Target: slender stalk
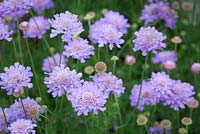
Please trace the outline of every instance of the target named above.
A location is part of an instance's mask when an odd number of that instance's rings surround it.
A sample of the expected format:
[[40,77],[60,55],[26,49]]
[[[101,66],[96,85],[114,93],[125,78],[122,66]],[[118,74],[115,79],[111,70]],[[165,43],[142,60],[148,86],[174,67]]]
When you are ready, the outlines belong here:
[[12,38],[12,42],[14,50],[15,57],[17,60],[18,62],[19,60],[17,53],[16,44],[12,35],[13,40]]
[[100,49],[102,48],[98,47],[98,59],[100,62]]
[[145,129],[147,134],[149,134],[149,130],[147,126],[148,125],[144,125]]
[[193,110],[194,109],[190,108],[190,116],[188,117],[192,118]]
[[187,126],[186,124],[186,134],[188,134],[189,128],[188,124]]
[[25,108],[21,97],[20,100],[23,110],[25,114],[25,117],[28,118]]
[[6,127],[8,128],[8,123],[7,118],[5,112],[3,108],[1,108],[3,113],[4,118],[6,123]]
[[18,26],[19,25],[19,21],[17,18],[17,32],[18,36],[17,36],[19,48],[19,52],[20,58],[22,65],[24,65],[23,57],[22,50],[21,37],[20,30]]
[[179,122],[180,118],[180,113],[181,112],[177,111],[177,125],[178,129],[180,126]]
[[[146,66],[148,59],[148,53],[145,59],[145,62],[143,66],[143,69],[141,77],[141,81],[143,81],[145,75],[146,70]],[[136,106],[136,108],[139,104],[140,99],[141,95],[143,82],[142,82],[140,86],[139,94]]]
[[42,97],[41,89],[39,85],[38,79],[35,67],[33,60],[32,55],[30,51],[28,40],[29,39],[26,39],[26,43],[28,52],[30,58],[31,64],[33,71],[34,75],[34,79],[35,79],[38,90],[39,96]]
[[122,125],[122,121],[120,108],[119,105],[118,98],[114,95],[117,108],[118,112],[119,120],[119,125]]
[[113,74],[115,74],[116,62],[116,60],[114,60],[113,65]]
[[78,72],[79,68],[79,60],[77,58],[77,66],[76,67],[78,68],[76,68]]

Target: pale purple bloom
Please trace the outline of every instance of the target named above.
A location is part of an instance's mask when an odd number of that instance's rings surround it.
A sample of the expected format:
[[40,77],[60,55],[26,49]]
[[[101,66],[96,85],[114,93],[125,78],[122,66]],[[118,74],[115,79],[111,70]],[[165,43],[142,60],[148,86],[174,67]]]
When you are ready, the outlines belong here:
[[41,39],[44,34],[45,34],[48,29],[50,29],[50,25],[47,19],[42,16],[37,16],[35,17],[30,19],[29,22],[30,27],[26,30],[23,30],[23,34],[25,38],[36,38]]
[[164,96],[163,95],[171,93],[171,88],[174,83],[174,79],[173,81],[169,76],[169,75],[164,72],[159,72],[155,73],[153,72],[150,79],[150,83],[152,84],[152,89],[153,87],[154,92],[157,92],[157,95],[160,97]]
[[128,24],[128,20],[121,14],[118,12],[112,11],[108,11],[104,13],[104,18],[100,19],[102,21],[106,23],[114,25],[120,32],[124,34],[128,32],[127,31],[130,26],[130,24]]
[[160,49],[167,47],[166,46],[166,44],[162,42],[166,39],[166,36],[162,34],[164,33],[159,32],[154,28],[156,27],[146,27],[148,28],[142,27],[139,31],[135,32],[136,37],[133,41],[133,42],[135,45],[133,49],[135,51],[141,50],[142,51],[142,55],[145,56],[146,56],[148,52],[153,51],[151,52],[156,53],[157,51],[155,50]]
[[68,44],[64,46],[65,50],[65,51],[62,53],[68,57],[70,57],[70,56],[75,59],[77,59],[81,61],[81,63],[84,63],[86,59],[89,59],[93,54],[94,56],[94,47],[91,45],[89,45],[87,40],[85,39],[83,39],[79,37],[78,37],[74,39],[72,39],[72,40],[68,42]]
[[62,34],[61,39],[62,37],[62,40],[66,42],[70,41],[73,35],[79,33],[83,32],[84,30],[82,24],[78,19],[78,16],[69,12],[69,11],[64,12],[66,13],[55,14],[53,19],[50,19],[49,21],[51,25],[52,28],[50,36],[52,38],[58,35],[58,34]]
[[29,120],[21,119],[19,119],[17,120],[9,125],[11,126],[7,128],[10,130],[11,134],[35,134],[35,128],[37,125],[31,121]]
[[29,66],[27,67],[25,67],[21,65],[17,62],[16,63],[8,68],[9,67],[5,67],[4,70],[5,71],[4,73],[0,73],[0,84],[1,88],[6,90],[8,95],[13,95],[11,94],[16,93],[20,92],[21,89],[25,87],[30,88],[32,88],[31,78],[33,75]]
[[78,117],[79,116],[83,114],[84,115],[88,115],[89,112],[93,112],[94,114],[98,114],[98,111],[104,111],[106,110],[105,106],[107,97],[108,96],[103,93],[102,87],[100,87],[96,84],[93,82],[84,82],[82,86],[78,88],[73,90],[73,91],[68,97],[72,104],[72,106],[77,113]]
[[172,85],[171,90],[171,92],[168,92],[162,99],[162,101],[164,105],[168,105],[172,108],[177,111],[180,109],[184,109],[186,104],[192,100],[194,99],[193,96],[195,94],[194,90],[194,86],[193,86],[188,83],[182,82],[179,80],[178,80]]
[[32,6],[32,1],[30,0],[5,0],[1,3],[0,4],[0,17],[11,17],[13,19],[17,19],[21,17],[22,17],[29,12],[29,8],[30,10]]
[[118,78],[110,72],[108,73],[103,73],[97,74],[93,76],[91,76],[91,77],[95,83],[99,85],[99,86],[103,88],[103,92],[109,96],[110,93],[113,93],[116,97],[120,97],[123,92],[124,94],[125,89],[123,85],[123,84],[122,80]]
[[53,70],[55,66],[57,66],[62,65],[60,64],[66,65],[68,60],[67,59],[63,54],[56,53],[53,57],[51,56],[49,56],[44,59],[43,60],[42,71],[50,73],[48,72],[52,72],[52,70]]
[[3,19],[2,21],[0,17],[0,40],[4,40],[4,39],[8,41],[11,41],[12,39],[11,34],[12,36],[13,31],[9,29],[9,26],[3,22]]
[[59,96],[59,97],[63,95],[65,92],[70,93],[73,88],[77,88],[81,86],[81,83],[84,81],[80,80],[80,79],[82,75],[81,73],[78,73],[74,70],[71,71],[68,67],[65,67],[65,65],[60,65],[60,67],[58,66],[55,67],[51,73],[48,73],[49,76],[45,78],[45,82],[43,82],[47,85],[48,89],[48,93],[51,93],[53,97]]
[[150,5],[145,5],[143,10],[142,13],[141,20],[144,20],[144,23],[147,24],[148,24],[155,21],[160,19],[165,21],[165,25],[170,28],[173,28],[174,27],[177,20],[177,16],[175,11],[172,9],[170,7],[167,3],[162,2],[158,2],[154,3],[155,2],[148,4]]
[[94,43],[98,43],[99,48],[100,47],[103,47],[105,45],[109,45],[109,49],[112,50],[115,44],[118,48],[122,48],[121,47],[120,45],[124,43],[124,40],[120,38],[124,35],[122,33],[118,31],[118,29],[114,26],[110,24],[104,23],[100,21],[96,21],[91,27],[89,32],[89,36],[90,40],[94,42]]
[[37,13],[41,13],[43,10],[51,8],[55,5],[54,4],[53,0],[33,0],[33,8]]
[[6,118],[7,118],[11,115],[10,114],[9,110],[10,111],[8,108],[4,108],[4,109],[1,107],[0,108],[0,132],[4,132],[2,131],[7,132],[6,120],[5,119],[2,109],[4,110],[5,114]]
[[196,74],[200,73],[200,63],[193,63],[191,67],[191,71],[194,73],[198,73]]
[[[144,111],[144,106],[147,105],[155,105],[159,100],[157,93],[154,91],[150,82],[147,82],[143,81],[142,83],[142,89],[141,86],[141,85],[134,85],[133,89],[132,87],[130,98],[129,96],[131,102],[131,106],[136,106],[137,106],[137,107],[138,109],[142,111],[143,109]],[[141,88],[141,93],[139,102],[138,106],[137,105],[139,96],[140,88]]]
[[150,129],[150,134],[171,134],[171,127],[168,127],[166,130],[158,124],[158,125],[151,126]]
[[[9,116],[8,121],[11,122],[12,122],[18,119],[29,119],[34,121],[38,119],[39,119],[40,114],[43,114],[44,112],[44,110],[41,105],[40,105],[33,99],[29,97],[26,98],[21,100],[19,99],[20,100],[15,100],[15,103],[10,106],[10,114],[13,116]],[[24,110],[23,108],[24,105]],[[21,102],[22,100],[22,104]],[[23,103],[23,107],[22,105]],[[36,108],[36,112],[35,110]],[[26,112],[26,114],[24,113]],[[24,111],[25,109],[25,112]],[[37,113],[34,113],[35,112]]]
[[162,51],[158,53],[152,58],[152,61],[154,64],[159,63],[163,65],[168,61],[171,61],[176,62],[177,60],[177,55],[175,51]]

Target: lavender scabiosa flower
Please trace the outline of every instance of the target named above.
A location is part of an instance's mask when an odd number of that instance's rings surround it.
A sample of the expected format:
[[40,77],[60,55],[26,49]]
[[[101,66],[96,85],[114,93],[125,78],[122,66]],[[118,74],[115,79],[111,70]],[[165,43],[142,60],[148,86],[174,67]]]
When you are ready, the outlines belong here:
[[83,114],[84,115],[88,115],[89,112],[93,112],[94,114],[98,114],[98,111],[104,111],[106,110],[105,106],[107,97],[108,96],[103,93],[102,87],[100,87],[96,84],[92,82],[84,82],[82,86],[76,89],[74,89],[72,93],[68,97],[72,104],[72,106],[77,113],[78,117],[79,116]]
[[53,56],[49,56],[44,59],[43,60],[42,71],[47,72],[49,73],[53,71],[54,67],[57,66],[62,65],[60,64],[66,65],[68,60],[67,59],[63,54],[57,53],[52,57]]
[[158,124],[158,125],[151,126],[150,129],[150,133],[153,134],[166,134],[164,133],[169,134],[171,133],[171,127],[169,127],[165,129]]
[[44,34],[45,34],[48,29],[50,29],[50,25],[47,19],[46,19],[42,16],[37,16],[35,17],[30,19],[29,22],[30,27],[26,30],[23,30],[23,34],[25,38],[36,38],[41,39]]
[[83,81],[81,80],[80,79],[82,75],[81,73],[78,73],[74,70],[71,71],[69,68],[64,66],[65,65],[60,65],[60,67],[58,66],[55,67],[52,72],[48,74],[49,76],[45,78],[45,82],[43,82],[47,85],[48,89],[48,93],[51,93],[53,97],[59,96],[59,97],[63,95],[66,91],[67,93],[71,92],[72,89],[80,87]]
[[34,121],[38,119],[39,119],[40,114],[43,114],[44,112],[44,110],[41,105],[40,105],[33,99],[29,97],[26,98],[21,100],[19,99],[14,101],[16,102],[10,106],[10,110],[12,117],[11,115],[8,119],[9,122],[12,122],[16,120],[17,119],[29,119]]
[[113,93],[116,97],[120,97],[121,94],[124,93],[125,89],[123,86],[122,80],[118,78],[110,72],[108,73],[100,73],[93,76],[91,76],[91,77],[95,83],[99,85],[99,86],[103,88],[103,92],[109,96],[110,93]]
[[154,91],[150,82],[146,82],[144,81],[142,82],[142,86],[140,98],[138,106],[137,105],[138,101],[139,94],[141,86],[141,85],[134,85],[133,89],[132,87],[130,98],[129,96],[131,102],[131,106],[137,106],[138,110],[142,110],[140,111],[144,110],[144,106],[147,105],[155,105],[159,100],[157,93]]
[[[5,117],[6,116],[7,119],[10,115],[10,111],[9,108],[4,108],[4,109],[1,107],[0,108],[0,132],[4,132],[2,131],[7,132],[6,120]],[[3,114],[3,109],[4,111],[4,112]],[[5,115],[4,114],[5,113]]]
[[162,51],[158,53],[152,58],[152,62],[155,64],[159,63],[163,65],[168,61],[171,61],[176,62],[177,60],[177,55],[175,51]]
[[78,16],[69,12],[70,11],[66,11],[65,13],[56,14],[54,15],[54,19],[50,19],[49,21],[51,25],[52,28],[50,36],[52,38],[58,35],[58,34],[62,34],[62,40],[66,42],[70,41],[73,35],[79,33],[83,32],[84,30],[82,24],[78,19]]
[[135,32],[136,37],[137,38],[133,40],[133,42],[135,45],[133,49],[135,51],[141,50],[142,51],[142,55],[145,56],[146,56],[148,52],[153,51],[151,52],[156,53],[157,48],[158,49],[161,49],[166,47],[166,44],[162,42],[166,39],[166,36],[162,34],[164,33],[159,32],[154,28],[156,27],[146,27],[148,28],[143,27],[137,32]]
[[191,70],[192,72],[197,74],[200,73],[200,63],[193,63],[191,67]]
[[89,36],[90,40],[91,40],[95,43],[98,43],[98,46],[101,47],[102,47],[107,44],[109,45],[109,49],[112,50],[114,46],[114,44],[119,48],[121,48],[120,44],[124,43],[124,40],[120,38],[124,35],[122,33],[118,31],[116,27],[110,24],[104,23],[100,21],[96,21],[91,27],[89,32]]
[[177,18],[176,12],[172,9],[170,7],[168,4],[169,3],[165,3],[161,1],[162,2],[157,1],[159,2],[153,2],[148,5],[145,5],[145,6],[142,12],[141,20],[144,20],[144,23],[147,24],[148,24],[155,21],[160,19],[165,21],[165,23],[166,27],[173,28],[175,25]]
[[1,88],[6,90],[8,95],[14,95],[12,94],[20,92],[21,89],[23,89],[23,87],[32,88],[33,84],[29,82],[31,82],[31,78],[33,75],[29,66],[27,67],[25,67],[21,65],[17,62],[16,63],[8,68],[9,67],[5,67],[4,70],[5,71],[4,73],[0,73],[0,84]]
[[81,63],[84,63],[86,59],[89,59],[93,54],[94,56],[94,47],[88,44],[88,41],[85,39],[83,39],[78,37],[74,39],[68,42],[68,43],[69,44],[64,46],[65,50],[65,51],[62,53],[68,57],[70,57],[70,56],[81,61]]
[[184,109],[186,104],[192,100],[194,99],[193,96],[195,94],[194,89],[194,87],[188,83],[182,82],[179,80],[178,80],[172,85],[171,90],[171,92],[170,92],[166,95],[163,97],[162,101],[164,105],[168,105],[172,108],[177,111],[180,109]]
[[108,11],[104,13],[104,18],[100,19],[102,21],[106,23],[114,25],[120,32],[124,34],[128,32],[127,31],[130,26],[130,24],[128,24],[128,20],[121,14],[118,12],[110,11]]
[[17,120],[9,125],[11,126],[7,128],[9,129],[7,130],[10,130],[11,134],[28,134],[32,133],[30,134],[35,134],[35,130],[34,130],[37,125],[31,121],[29,120],[21,119],[19,119]]
[[157,92],[157,94],[160,98],[161,97],[167,93],[171,93],[171,90],[170,90],[173,84],[174,84],[174,80],[172,80],[169,76],[169,75],[164,72],[159,72],[155,73],[153,72],[150,79],[150,83],[152,84],[152,89],[153,87],[154,92]]
[[33,0],[33,8],[37,13],[41,13],[43,10],[51,8],[55,5],[54,4],[53,0]]
[[21,17],[22,17],[29,12],[29,8],[30,10],[32,6],[32,1],[30,0],[4,0],[0,5],[0,11],[1,15],[0,16],[3,17],[11,17],[13,19],[17,19]]
[[0,28],[1,26],[0,31],[0,40],[4,40],[4,39],[8,41],[11,41],[12,39],[11,34],[12,36],[13,31],[9,29],[9,26],[3,22],[3,19],[2,21],[0,17]]

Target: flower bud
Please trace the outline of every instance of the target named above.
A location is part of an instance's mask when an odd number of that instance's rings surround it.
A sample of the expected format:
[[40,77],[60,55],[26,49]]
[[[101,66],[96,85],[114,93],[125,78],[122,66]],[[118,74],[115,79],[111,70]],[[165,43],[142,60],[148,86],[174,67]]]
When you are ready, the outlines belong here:
[[137,120],[137,124],[140,125],[146,125],[147,121],[148,123],[148,119],[144,114],[143,116],[142,114],[138,116]]
[[164,68],[167,70],[172,70],[176,68],[176,63],[172,61],[168,61],[164,63]]
[[20,30],[25,31],[29,29],[30,27],[30,26],[29,22],[25,21],[21,22],[18,26]]
[[42,105],[42,107],[45,111],[46,110],[48,109],[47,105]]
[[41,97],[37,97],[35,100],[37,101],[35,102],[41,103],[42,99]]
[[174,36],[171,40],[171,42],[175,44],[179,44],[182,43],[182,39],[178,36]]
[[136,61],[136,58],[135,57],[131,55],[127,55],[125,58],[125,64],[129,65],[133,65]]
[[98,73],[103,73],[107,71],[107,65],[103,62],[97,62],[95,65],[95,71]]
[[91,74],[94,72],[94,67],[92,66],[88,66],[84,68],[84,71],[85,73],[90,75]]
[[112,56],[111,59],[112,61],[116,61],[119,60],[119,57],[115,56]]
[[95,16],[95,12],[91,11],[89,12],[85,15],[84,20],[89,21],[87,20],[92,20]]
[[15,92],[14,91],[13,96],[17,98],[22,95],[24,94],[24,88],[21,88],[19,92]]
[[194,73],[200,73],[200,63],[193,63],[191,67],[191,71]]

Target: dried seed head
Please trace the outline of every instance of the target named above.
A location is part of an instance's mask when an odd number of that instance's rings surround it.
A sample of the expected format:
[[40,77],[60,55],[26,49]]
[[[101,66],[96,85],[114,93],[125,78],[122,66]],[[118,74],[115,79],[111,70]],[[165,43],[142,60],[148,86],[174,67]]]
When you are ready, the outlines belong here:
[[192,124],[192,119],[187,117],[183,117],[185,118],[182,118],[181,122],[183,122],[181,123],[187,126]]
[[84,68],[84,71],[85,73],[90,75],[91,74],[94,72],[94,67],[92,66],[88,66]]
[[190,108],[195,109],[193,108],[198,108],[199,104],[198,100],[195,99],[193,100],[192,101],[187,103],[187,106]]
[[174,36],[171,40],[172,43],[178,44],[182,43],[182,39],[178,36]]
[[175,9],[179,9],[180,7],[180,3],[177,1],[173,1],[172,4],[172,8]]
[[98,73],[102,73],[106,72],[107,68],[107,65],[103,62],[97,62],[95,65],[95,71]]
[[129,65],[133,65],[136,61],[136,58],[132,55],[127,55],[125,58],[125,64]]
[[176,63],[172,61],[168,61],[164,63],[164,68],[167,70],[172,70],[176,68]]
[[187,132],[186,128],[179,128],[179,133],[182,134],[186,134]]
[[142,114],[138,116],[137,120],[137,124],[140,125],[146,125],[147,121],[148,123],[148,119],[144,114],[143,116]]
[[31,107],[31,108],[29,112],[30,117],[32,118],[36,118],[39,114],[39,109],[35,106]]
[[21,88],[19,92],[15,92],[14,91],[13,96],[17,98],[24,94],[24,88]]
[[91,11],[89,12],[84,16],[84,20],[88,20],[86,21],[91,20],[95,17],[95,14],[96,16],[95,12]]
[[30,26],[29,22],[25,21],[22,22],[18,25],[20,30],[25,31],[29,29],[30,27]]
[[186,1],[182,3],[182,6],[183,10],[188,11],[192,10],[193,8],[193,4],[190,2],[186,2]]
[[167,119],[165,119],[161,121],[160,126],[166,129],[167,127],[168,129],[171,125],[171,121]]

